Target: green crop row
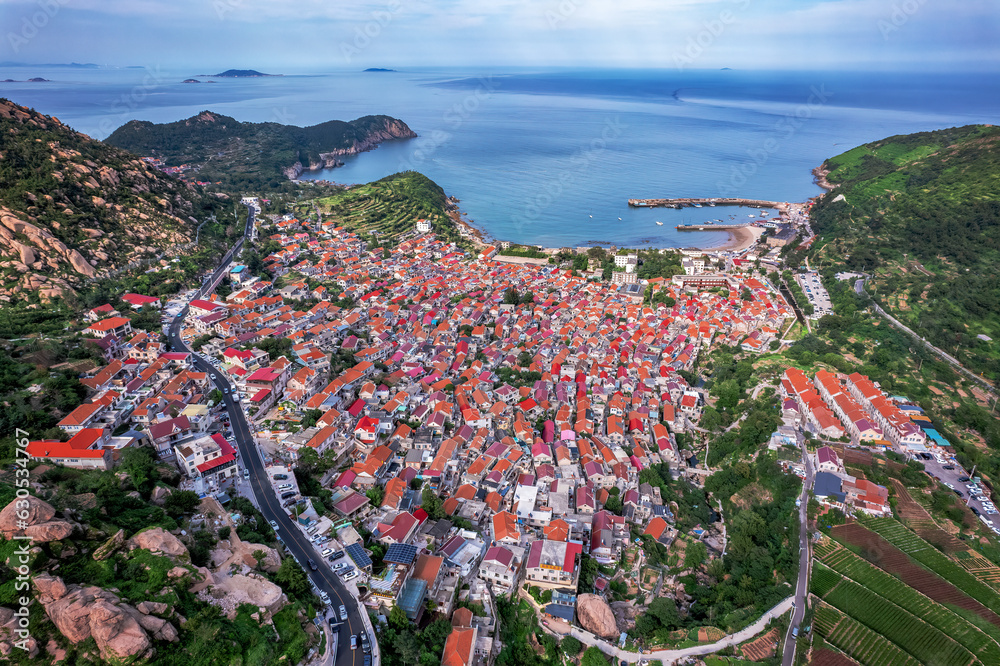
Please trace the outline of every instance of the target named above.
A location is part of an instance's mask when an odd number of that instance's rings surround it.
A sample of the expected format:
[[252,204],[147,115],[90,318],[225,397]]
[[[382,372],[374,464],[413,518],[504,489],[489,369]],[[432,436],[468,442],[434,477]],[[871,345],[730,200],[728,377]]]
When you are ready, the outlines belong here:
[[917,562],[934,572],[974,599],[996,613],[1000,613],[1000,594],[942,553],[892,518],[865,518],[858,520],[866,527],[877,533]]
[[826,601],[920,660],[936,664],[968,664],[974,655],[955,640],[918,617],[875,593],[847,579],[843,579],[827,596]]
[[918,666],[922,663],[879,634],[821,601],[816,604],[815,625],[818,632],[830,643],[866,666]]
[[983,621],[981,629],[939,603],[929,598],[892,576],[845,549],[840,549],[837,553],[828,555],[824,559],[824,563],[850,580],[912,613],[955,640],[988,664],[1000,664],[1000,629]]

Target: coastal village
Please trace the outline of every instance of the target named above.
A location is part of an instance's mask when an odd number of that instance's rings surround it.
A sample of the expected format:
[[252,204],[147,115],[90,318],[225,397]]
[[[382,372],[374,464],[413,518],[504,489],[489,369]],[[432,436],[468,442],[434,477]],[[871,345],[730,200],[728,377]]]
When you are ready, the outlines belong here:
[[[571,625],[621,644],[636,614],[609,605],[613,585],[672,595],[668,578],[646,580],[641,543],[647,537],[667,548],[702,541],[713,559],[726,548],[722,522],[682,533],[675,526],[675,509],[639,473],[665,462],[672,473],[700,484],[708,470],[695,451],[678,443],[699,441],[701,413],[714,398],[684,376],[718,344],[751,353],[773,348],[796,317],[791,305],[753,264],[778,248],[750,244],[740,252],[684,253],[684,274],[639,281],[636,254],[617,253],[612,281],[588,271],[575,275],[563,265],[502,262],[496,246],[479,247],[475,256],[437,238],[423,220],[393,249],[378,247],[332,222],[276,215],[258,222],[257,234],[281,248],[262,259],[270,276],[255,275],[245,263],[230,265],[230,293],[191,300],[182,335],[232,383],[265,457],[271,482],[288,511],[368,608],[386,617],[397,606],[415,623],[428,611],[451,617],[454,628],[440,657],[444,666],[487,664],[498,654],[496,598],[514,594],[530,601],[551,631],[569,634]],[[83,379],[90,398],[59,423],[69,441],[32,441],[27,450],[34,459],[80,468],[112,469],[126,447],[149,446],[186,476],[186,487],[223,500],[239,481],[238,455],[210,373],[194,371],[190,353],[170,352],[158,336],[132,330],[129,316],[104,305],[89,311],[86,331],[106,361]],[[770,448],[800,449],[805,435],[830,442],[815,453],[816,497],[829,507],[881,515],[888,511],[886,488],[848,475],[838,454],[845,442],[925,451],[936,443],[920,426],[919,410],[897,405],[866,377],[819,372],[813,378],[791,367],[780,379],[782,426],[771,436]],[[327,505],[303,496],[291,468],[304,460],[327,462],[319,485],[329,493]],[[132,311],[161,307],[167,323],[185,303],[126,293]],[[597,575],[590,589],[579,585],[585,558],[615,573]],[[287,352],[274,356],[260,347],[273,340],[285,341]],[[804,477],[803,463],[790,459],[785,470]]]

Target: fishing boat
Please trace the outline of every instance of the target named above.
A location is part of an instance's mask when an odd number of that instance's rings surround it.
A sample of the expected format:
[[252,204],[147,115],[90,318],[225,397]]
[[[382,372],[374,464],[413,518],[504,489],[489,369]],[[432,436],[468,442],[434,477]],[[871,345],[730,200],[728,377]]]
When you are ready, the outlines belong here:
[[663,226],[664,223],[660,221],[655,221],[656,225],[661,226]]
[[701,208],[702,206],[703,205],[699,204],[695,203],[697,204],[693,204],[693,207],[697,208]]

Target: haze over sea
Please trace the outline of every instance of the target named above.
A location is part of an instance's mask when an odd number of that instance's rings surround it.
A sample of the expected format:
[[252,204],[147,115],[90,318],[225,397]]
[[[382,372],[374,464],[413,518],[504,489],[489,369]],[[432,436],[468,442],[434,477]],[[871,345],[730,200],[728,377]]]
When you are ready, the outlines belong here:
[[471,222],[494,238],[553,247],[606,243],[622,246],[686,247],[719,245],[728,237],[722,232],[676,232],[674,225],[712,220],[746,222],[748,209],[718,207],[680,210],[628,208],[627,198],[736,196],[781,201],[801,201],[820,193],[810,171],[825,159],[863,143],[893,135],[973,123],[996,123],[1000,118],[1000,74],[967,74],[625,70],[472,71],[432,69],[397,72],[342,72],[249,79],[213,79],[216,83],[184,84],[182,80],[204,72],[128,69],[6,68],[0,78],[45,77],[49,83],[3,83],[0,95],[50,115],[95,138],[102,138],[130,119],[171,122],[207,109],[247,121],[310,125],[333,119],[346,120],[369,114],[387,114],[404,120],[420,138],[384,144],[376,150],[346,159],[345,167],[303,175],[343,183],[364,183],[408,168],[421,171],[457,198]]

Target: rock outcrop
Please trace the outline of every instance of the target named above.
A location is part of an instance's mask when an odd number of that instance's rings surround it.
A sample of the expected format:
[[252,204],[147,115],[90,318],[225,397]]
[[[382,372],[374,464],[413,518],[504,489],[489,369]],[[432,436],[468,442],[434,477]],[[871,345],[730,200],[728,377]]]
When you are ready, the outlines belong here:
[[258,574],[226,576],[220,573],[210,577],[211,582],[198,594],[200,598],[221,608],[230,619],[235,618],[238,607],[242,604],[247,603],[262,608],[267,620],[286,605],[288,600],[280,587]]
[[[13,182],[6,185],[15,194],[0,197],[0,270],[0,302],[10,302],[26,292],[39,295],[43,301],[70,296],[94,277],[109,276],[135,260],[175,251],[191,242],[197,223],[190,220],[190,214],[201,208],[205,198],[195,187],[161,173],[147,162],[70,129],[55,119],[5,100],[0,100],[0,136],[4,136],[3,160],[36,165],[15,175]],[[83,189],[89,193],[82,197],[72,193]]]
[[589,594],[582,594],[577,599],[577,615],[581,625],[586,629],[598,636],[605,637],[612,637],[617,635],[617,627],[614,615],[609,605],[599,595]]
[[103,660],[112,662],[137,661],[151,657],[154,652],[152,640],[177,641],[179,636],[176,628],[167,620],[142,611],[166,611],[167,605],[159,603],[143,603],[137,608],[125,603],[111,591],[94,586],[65,585],[61,579],[47,574],[40,574],[33,579],[38,598],[49,618],[66,639],[75,645],[93,637]]
[[[72,523],[64,520],[54,519],[55,509],[47,503],[33,496],[22,499],[16,499],[10,502],[0,513],[0,532],[8,539],[15,536],[29,535],[37,542],[45,542],[61,540],[72,534],[74,528]],[[22,512],[26,512],[27,516],[21,516]]]
[[181,559],[189,559],[189,552],[182,542],[173,535],[159,527],[155,527],[138,533],[129,540],[129,549],[141,548],[146,549],[154,553]]

